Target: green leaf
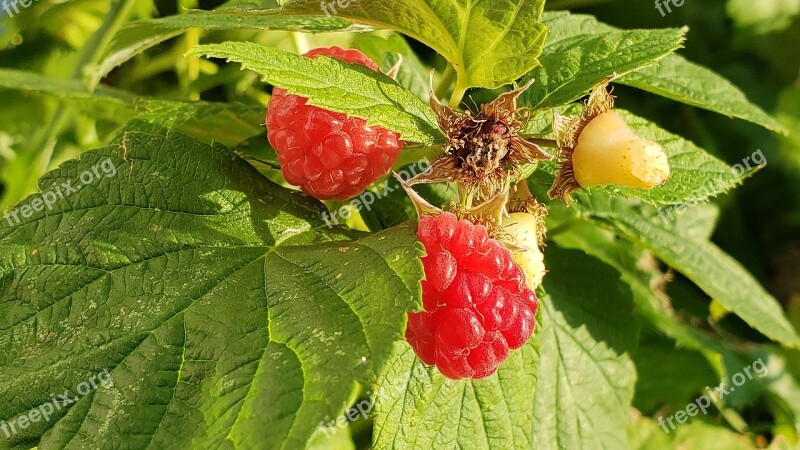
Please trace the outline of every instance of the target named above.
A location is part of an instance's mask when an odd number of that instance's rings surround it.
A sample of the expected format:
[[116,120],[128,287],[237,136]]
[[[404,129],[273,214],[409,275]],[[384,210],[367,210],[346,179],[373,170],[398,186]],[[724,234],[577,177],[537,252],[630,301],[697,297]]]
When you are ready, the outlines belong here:
[[345,31],[352,25],[344,19],[291,15],[275,10],[253,11],[242,9],[226,9],[215,11],[190,11],[186,14],[168,16],[164,18],[140,20],[129,23],[118,31],[104,53],[100,63],[92,70],[90,84],[94,86],[116,67],[148,49],[179,35],[191,29],[216,30],[234,30],[243,29],[317,32],[330,31]]
[[639,416],[633,421],[628,431],[631,443],[630,450],[659,450],[692,449],[754,450],[758,447],[745,436],[737,434],[724,427],[711,424],[698,420],[679,426],[668,434],[664,432],[664,427],[659,425],[656,421],[646,417]]
[[545,16],[545,22],[551,31],[540,58],[541,65],[530,72],[525,78],[537,80],[519,99],[522,104],[537,109],[551,108],[571,102],[585,96],[590,89],[614,73],[621,75],[652,64],[682,46],[685,30],[677,29],[633,30],[615,30],[598,23],[592,16],[574,15],[562,13],[550,13]]
[[548,295],[541,300],[542,317],[541,346],[535,394],[533,447],[539,449],[615,449],[627,447],[625,434],[636,375],[629,354],[638,340],[638,327],[633,319],[630,292],[619,280],[619,276],[613,269],[579,252],[561,250],[553,246],[548,248],[545,256],[549,272],[543,283]]
[[[656,291],[653,287],[663,283],[664,274],[654,269],[646,270],[648,258],[652,258],[651,254],[646,254],[642,246],[629,241],[619,239],[610,231],[600,228],[594,223],[582,220],[570,226],[570,230],[559,233],[553,238],[558,245],[564,248],[580,250],[595,257],[619,271],[622,279],[631,289],[637,309],[637,313],[649,321],[659,330],[683,346],[699,351],[713,351],[721,354],[725,357],[733,356],[718,338],[710,333],[696,329],[682,320],[670,306],[669,299],[664,292]],[[559,213],[551,207],[551,217]]]
[[363,118],[370,123],[401,133],[404,140],[431,144],[443,138],[431,108],[411,93],[384,74],[356,64],[348,64],[329,57],[309,58],[289,52],[245,42],[229,42],[221,44],[196,46],[190,53],[194,55],[204,55],[242,63],[244,67],[260,74],[265,81],[299,95],[309,98],[309,104]]
[[50,77],[31,72],[8,69],[0,69],[0,88],[4,88],[50,95],[60,99],[96,118],[106,119],[118,124],[123,124],[135,118],[163,127],[177,130],[209,143],[214,141],[231,146],[236,145],[252,137],[263,133],[263,128],[258,124],[263,123],[264,107],[260,106],[231,103],[218,103],[165,100],[148,97],[141,97],[126,91],[102,85],[97,86],[91,93],[80,81]]
[[392,33],[385,37],[374,33],[360,33],[353,38],[352,45],[364,53],[379,65],[382,71],[386,73],[401,61],[396,79],[399,84],[407,89],[424,101],[429,101],[429,69],[426,69],[416,54],[405,39],[397,33]]
[[651,413],[670,408],[674,411],[684,408],[687,404],[693,402],[706,386],[716,386],[719,382],[715,373],[701,352],[676,347],[674,342],[665,338],[649,340],[640,344],[633,355],[639,377],[637,384],[634,405],[640,410]]
[[[658,261],[641,244],[622,239],[590,222],[577,219],[573,216],[564,231],[558,233],[554,238],[559,246],[581,250],[597,258],[618,270],[622,279],[631,289],[636,306],[637,315],[653,324],[656,329],[675,341],[677,345],[702,353],[717,372],[719,378],[715,381],[708,381],[686,395],[698,395],[704,385],[717,385],[723,380],[728,380],[755,359],[737,353],[735,346],[730,345],[717,334],[692,325],[692,319],[686,319],[685,311],[678,313],[673,309],[672,300],[662,288],[669,277],[660,271]],[[682,364],[663,363],[656,360],[651,368],[640,371],[635,404],[640,408],[651,409],[662,404],[647,401],[648,396],[652,397],[654,388],[663,384],[668,397],[674,406],[683,407],[687,402],[674,399],[681,390],[681,380],[697,377],[703,365],[691,364],[693,371],[680,376],[669,376],[668,372],[681,370]],[[729,406],[736,404],[741,405],[759,391],[758,383],[749,383],[721,400],[721,404]],[[703,293],[691,287],[692,291],[679,294],[672,292],[673,298],[700,303],[707,302]],[[636,363],[638,368],[643,358],[666,357],[666,352],[644,350],[640,344]],[[550,208],[550,217],[567,215],[564,207]],[[679,233],[688,235],[687,229],[681,229]],[[673,282],[670,286],[674,292],[675,286]],[[648,374],[651,370],[659,373]],[[669,386],[674,380],[675,386]]]
[[[598,82],[605,76],[610,75],[612,71],[623,75],[615,81],[703,109],[746,120],[776,131],[785,132],[784,128],[760,108],[748,101],[744,93],[723,77],[678,55],[668,55],[654,64],[644,64],[634,67],[637,62],[630,47],[618,48],[623,54],[609,54],[608,60],[590,65],[590,71],[600,67],[611,67],[605,75],[599,74],[582,83],[584,92],[594,85],[588,81]],[[588,48],[589,42],[602,41],[622,34],[639,33],[643,31],[622,30],[600,22],[591,16],[570,14],[563,12],[549,12],[544,15],[544,21],[552,31],[541,57],[544,66],[531,75],[540,83],[542,75],[549,76],[543,69],[558,70],[554,77],[559,80],[564,78],[563,72],[574,73],[576,69],[564,69],[564,63],[559,59],[574,52],[578,58],[586,51],[586,58],[600,56]],[[538,93],[535,84],[529,91],[531,105],[541,102],[541,108],[556,106],[560,104]],[[552,84],[548,78],[543,81],[548,87]],[[644,47],[648,43],[639,43]]]
[[448,60],[456,70],[459,88],[481,87],[495,88],[511,83],[538,65],[538,58],[547,34],[547,29],[540,21],[545,1],[541,0],[470,1],[456,0],[427,1],[423,0],[355,0],[347,2],[348,7],[330,9],[329,1],[321,3],[329,7],[326,13],[318,0],[283,0],[287,9],[299,14],[318,15],[327,14],[378,27],[391,29],[410,36],[434,49]]
[[751,103],[742,91],[727,80],[708,69],[693,63],[678,55],[669,55],[656,64],[628,74],[617,81],[618,82],[697,107],[729,116],[746,120],[772,130],[787,134],[786,129],[772,117],[757,106]]
[[660,259],[687,277],[715,300],[740,317],[752,327],[775,341],[794,347],[800,345],[800,337],[787,319],[779,303],[735,260],[712,243],[671,228],[655,217],[651,210],[641,210],[634,208],[628,200],[598,195],[577,194],[578,202],[574,207],[579,213],[630,240],[648,248]]
[[539,357],[538,340],[535,336],[520,350],[512,351],[508,359],[500,365],[498,372],[484,380],[455,381],[447,379],[434,368],[424,365],[405,341],[395,344],[393,355],[379,379],[380,385],[376,393],[377,402],[373,448],[378,449],[417,448],[468,448],[473,449],[532,448],[531,436],[533,404],[532,386],[536,379],[536,364]]
[[[121,435],[131,448],[237,447],[242,448],[304,448],[325,416],[337,416],[345,409],[357,383],[372,383],[388,357],[393,342],[401,338],[408,310],[420,308],[421,251],[413,223],[355,239],[324,225],[322,205],[301,194],[278,187],[222,146],[203,144],[185,136],[143,125],[129,129],[111,146],[84,154],[80,160],[67,162],[41,180],[41,192],[21,204],[34,207],[60,186],[65,196],[23,218],[19,223],[4,219],[0,227],[0,419],[11,420],[67,390],[74,394],[79,384],[107,368],[114,387],[101,387],[58,411],[50,420],[35,423],[3,444],[13,446],[25,441],[43,448],[105,448],[119,444]],[[70,195],[63,183],[82,188]]]

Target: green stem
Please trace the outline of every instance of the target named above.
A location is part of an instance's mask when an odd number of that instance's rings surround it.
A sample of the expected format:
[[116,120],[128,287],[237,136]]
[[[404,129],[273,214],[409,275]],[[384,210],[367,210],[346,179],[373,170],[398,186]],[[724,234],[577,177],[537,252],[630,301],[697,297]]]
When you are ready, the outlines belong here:
[[72,78],[80,79],[86,66],[96,63],[100,58],[116,32],[120,27],[135,3],[135,0],[117,0],[112,3],[100,27],[89,40],[84,47],[73,70]]
[[449,103],[449,107],[457,110],[462,101],[467,89],[467,87],[463,80],[465,79],[462,74],[457,74],[456,85],[454,90]]
[[311,44],[306,34],[302,32],[292,32],[291,34],[294,45],[296,49],[299,54],[304,54],[308,52],[311,48]]
[[[200,92],[192,88],[192,83],[199,78],[200,68],[200,57],[185,56],[179,60],[181,63],[177,65],[179,79],[182,90],[190,100],[200,100]],[[182,49],[184,54],[199,44],[201,33],[200,29],[195,28],[187,30],[183,38],[183,42]],[[192,8],[197,7],[197,0],[184,0],[178,2],[178,8],[179,14],[184,15]]]
[[435,93],[438,99],[443,99],[450,88],[455,79],[456,75],[455,70],[453,66],[448,64],[443,74],[439,84],[435,91]]
[[[100,27],[87,42],[83,48],[71,73],[71,79],[81,79],[86,67],[97,62],[134,4],[136,0],[119,0],[112,3]],[[40,148],[60,132],[67,119],[68,108],[62,104],[57,109],[45,131],[36,144],[35,148]],[[45,162],[49,166],[50,158]]]
[[557,148],[559,147],[557,141],[549,139],[533,138],[527,137],[530,135],[522,135],[521,137],[527,141],[534,144],[544,147]]

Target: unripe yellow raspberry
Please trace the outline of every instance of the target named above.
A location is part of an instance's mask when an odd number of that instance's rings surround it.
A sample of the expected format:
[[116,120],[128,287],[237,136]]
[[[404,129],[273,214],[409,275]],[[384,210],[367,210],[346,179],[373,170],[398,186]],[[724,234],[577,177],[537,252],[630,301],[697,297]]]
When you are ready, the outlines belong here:
[[606,88],[613,77],[609,77],[593,89],[582,113],[577,117],[568,117],[554,114],[553,129],[559,149],[558,156],[559,167],[553,184],[547,194],[552,198],[558,198],[568,204],[572,192],[583,187],[610,185],[619,185],[637,189],[649,189],[664,183],[670,177],[670,168],[667,156],[659,144],[639,137],[613,108],[614,100]]
[[506,220],[507,225],[503,227],[504,231],[511,236],[513,242],[520,250],[512,253],[512,257],[520,266],[526,274],[526,279],[528,287],[533,290],[540,286],[546,271],[544,263],[544,257],[540,247],[539,237],[541,234],[539,229],[541,222],[537,217],[531,214],[519,212],[510,214],[510,219]]
[[652,188],[665,182],[669,176],[670,170],[667,157],[658,144],[638,137],[617,113],[612,110],[601,114],[590,121],[581,132],[572,156],[573,169],[576,180],[583,187],[617,184],[633,188]]

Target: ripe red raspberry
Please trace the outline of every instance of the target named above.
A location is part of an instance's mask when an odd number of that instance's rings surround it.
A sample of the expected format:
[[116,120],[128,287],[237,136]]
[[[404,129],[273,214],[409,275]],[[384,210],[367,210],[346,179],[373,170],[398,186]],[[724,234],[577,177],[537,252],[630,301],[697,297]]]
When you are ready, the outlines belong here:
[[[308,105],[307,98],[286,93],[283,89],[275,88],[269,103],[266,119],[269,143],[276,149],[284,177],[288,183],[300,186],[304,192],[320,200],[334,198],[344,200],[360,194],[372,183],[387,173],[396,160],[403,145],[398,134],[377,126],[367,126],[366,120]],[[379,67],[365,55],[357,50],[345,50],[338,47],[313,49],[304,56],[311,58],[321,55],[330,56],[346,62],[363,65],[377,71]]]
[[485,378],[494,373],[501,362],[507,358],[509,350],[521,348],[533,333],[538,303],[536,296],[526,285],[523,271],[513,260],[510,252],[494,239],[490,239],[485,228],[465,220],[458,220],[451,212],[434,216],[425,216],[420,219],[417,233],[428,254],[422,258],[426,278],[422,283],[424,312],[410,313],[406,337],[421,360],[427,364],[435,364],[445,376],[452,379],[469,378]]

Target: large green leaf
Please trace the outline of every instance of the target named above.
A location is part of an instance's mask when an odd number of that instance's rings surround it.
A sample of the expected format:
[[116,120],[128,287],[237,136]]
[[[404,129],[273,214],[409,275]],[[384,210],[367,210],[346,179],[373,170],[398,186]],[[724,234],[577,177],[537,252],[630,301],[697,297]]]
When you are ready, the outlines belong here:
[[88,113],[94,118],[102,118],[119,124],[123,124],[135,118],[149,122],[162,127],[173,128],[209,143],[214,141],[232,146],[264,132],[260,125],[263,121],[265,107],[232,103],[219,103],[166,100],[139,96],[126,91],[102,85],[97,86],[91,93],[81,81],[51,77],[31,72],[8,69],[0,69],[0,88],[4,88],[50,95],[60,99],[79,109]]
[[794,347],[800,345],[800,337],[787,319],[779,303],[736,261],[711,242],[693,236],[664,224],[650,209],[638,209],[628,200],[599,194],[595,195],[578,194],[578,202],[574,207],[578,213],[618,234],[651,250],[656,256],[691,280],[715,300],[740,317],[752,327],[775,341]]
[[727,80],[708,69],[693,63],[678,55],[669,55],[656,64],[628,74],[620,79],[619,82],[681,102],[722,114],[743,119],[775,131],[786,133],[785,128],[776,120],[757,106],[751,103],[743,92]]
[[298,14],[320,15],[327,14],[378,27],[391,29],[413,37],[434,49],[448,60],[455,68],[460,88],[479,87],[495,88],[512,82],[535,67],[547,34],[547,28],[540,22],[545,0],[353,0],[344,8],[335,7],[331,10],[328,2],[321,3],[329,8],[326,13],[318,0],[284,0],[287,9]]
[[598,22],[592,16],[572,15],[565,13],[550,13],[545,16],[547,24],[551,31],[540,58],[541,65],[530,72],[526,77],[536,79],[534,85],[521,96],[521,103],[536,109],[544,109],[559,106],[585,96],[592,87],[614,73],[621,75],[649,65],[680,48],[684,39],[685,30],[675,29],[637,30],[615,30],[605,26],[598,31]]
[[533,438],[534,449],[611,449],[626,448],[625,428],[627,424],[636,375],[629,353],[638,340],[638,327],[633,319],[630,292],[619,280],[619,275],[612,269],[580,252],[561,250],[553,246],[547,248],[546,261],[549,271],[544,283],[548,295],[541,300],[542,314],[541,346],[535,394]]
[[400,133],[405,140],[431,144],[443,138],[431,108],[414,95],[384,74],[356,64],[348,64],[329,57],[308,58],[292,53],[247,42],[229,42],[221,44],[202,45],[193,49],[190,54],[221,58],[242,63],[244,67],[260,74],[265,81],[294,93],[309,98],[309,104],[367,119],[368,123],[375,124]]
[[91,86],[95,84],[116,67],[148,49],[192,29],[219,30],[251,29],[317,32],[347,30],[351,24],[343,19],[289,15],[276,10],[253,11],[238,8],[213,11],[190,11],[186,14],[169,16],[163,18],[140,20],[130,23],[119,30],[104,53],[100,63],[91,72]]
[[379,379],[374,437],[374,448],[379,449],[418,448],[520,449],[532,447],[531,431],[533,424],[533,384],[536,378],[536,363],[539,357],[538,340],[535,336],[522,349],[511,352],[509,357],[499,368],[497,373],[484,380],[455,381],[446,379],[436,369],[424,365],[406,342],[397,343],[391,360]]
[[[678,55],[668,55],[654,64],[650,64],[658,58],[646,61],[647,52],[657,52],[660,41],[654,41],[651,47],[648,42],[634,42],[634,46],[615,47],[613,39],[644,35],[658,30],[621,30],[598,21],[592,16],[571,14],[563,12],[550,12],[545,14],[543,19],[550,29],[551,33],[540,58],[543,65],[530,75],[547,86],[543,93],[534,87],[528,93],[530,104],[541,108],[559,106],[559,100],[566,98],[573,100],[583,95],[579,89],[587,90],[604,77],[614,72],[622,76],[616,82],[648,91],[674,100],[722,114],[746,120],[776,131],[786,130],[779,123],[760,108],[750,102],[742,91],[723,77]],[[575,82],[574,89],[559,95],[554,92],[552,78],[561,83]],[[564,57],[566,62],[572,61],[570,54],[579,62],[582,57],[593,61],[585,67],[562,63]],[[600,42],[609,47],[599,52],[590,46]],[[598,68],[604,69],[606,73],[595,73]],[[596,61],[606,55],[608,59]],[[568,80],[573,75],[576,80]]]
[[[702,353],[716,371],[719,378],[715,381],[693,386],[694,390],[685,394],[696,396],[704,385],[716,385],[723,382],[730,384],[731,377],[758,358],[742,353],[740,348],[730,344],[716,333],[673,309],[671,296],[682,303],[693,302],[703,309],[709,300],[698,290],[675,292],[676,283],[670,283],[669,297],[664,285],[671,278],[662,272],[652,253],[640,243],[621,238],[589,221],[577,219],[562,206],[550,209],[549,219],[558,218],[562,220],[553,225],[562,229],[553,239],[562,247],[579,249],[597,258],[618,270],[623,281],[631,288],[638,315],[654,325],[656,329],[675,341],[676,345]],[[680,367],[664,368],[664,362],[652,361],[655,366],[640,373],[640,381],[637,385],[637,403],[640,408],[648,407],[646,390],[663,383],[665,398],[671,398],[675,407],[683,407],[687,402],[675,398],[677,393],[690,387],[682,382],[698,376],[702,366],[692,364],[693,370],[681,376],[669,376],[670,371],[681,371]],[[741,406],[750,402],[755,394],[759,396],[764,380],[753,381],[722,398],[717,405],[725,408]],[[708,240],[704,226],[696,227],[697,219],[706,213],[695,208],[680,218],[695,217],[682,220],[670,227],[677,234],[690,235],[697,239]],[[643,359],[650,360],[656,354],[642,349],[640,344],[637,368]],[[660,373],[645,377],[651,370]],[[690,283],[678,281],[678,286]]]
[[22,203],[34,207],[65,182],[82,188],[17,223],[0,223],[0,421],[9,421],[69,389],[71,393],[96,373],[109,370],[114,387],[101,387],[7,440],[0,440],[0,448],[38,444],[40,448],[108,448],[124,442],[127,448],[303,448],[325,416],[336,417],[345,407],[357,383],[371,383],[390,354],[392,343],[402,337],[407,310],[418,308],[422,273],[414,227],[407,225],[353,240],[324,224],[321,205],[298,192],[285,190],[268,181],[224,147],[206,145],[185,136],[142,126],[128,129],[112,146],[90,152],[50,173],[41,182],[41,192]]

